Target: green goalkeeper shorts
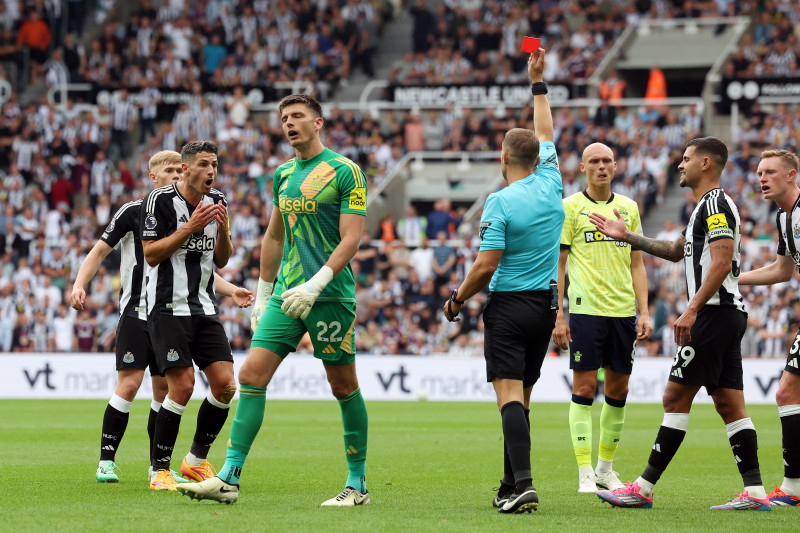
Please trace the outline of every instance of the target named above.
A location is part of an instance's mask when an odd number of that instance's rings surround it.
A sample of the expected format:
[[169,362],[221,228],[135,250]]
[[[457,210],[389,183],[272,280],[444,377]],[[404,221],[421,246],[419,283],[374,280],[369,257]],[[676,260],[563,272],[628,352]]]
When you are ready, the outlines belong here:
[[354,302],[337,302],[317,301],[304,321],[287,317],[281,309],[281,299],[271,297],[253,336],[251,345],[267,349],[283,358],[295,350],[308,330],[314,349],[314,356],[329,365],[345,365],[355,361],[354,329],[356,320],[356,306]]

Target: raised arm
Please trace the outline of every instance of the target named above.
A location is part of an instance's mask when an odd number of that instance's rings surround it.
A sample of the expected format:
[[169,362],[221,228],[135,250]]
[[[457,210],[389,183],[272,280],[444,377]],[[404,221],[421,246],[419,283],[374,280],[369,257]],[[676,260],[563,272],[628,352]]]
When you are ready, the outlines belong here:
[[545,49],[541,48],[538,51],[531,54],[528,61],[528,71],[532,84],[532,89],[534,93],[534,109],[533,113],[534,129],[537,139],[541,142],[550,141],[554,141],[554,131],[553,120],[549,103],[545,94],[535,94],[547,89],[543,82],[543,73],[545,66]]

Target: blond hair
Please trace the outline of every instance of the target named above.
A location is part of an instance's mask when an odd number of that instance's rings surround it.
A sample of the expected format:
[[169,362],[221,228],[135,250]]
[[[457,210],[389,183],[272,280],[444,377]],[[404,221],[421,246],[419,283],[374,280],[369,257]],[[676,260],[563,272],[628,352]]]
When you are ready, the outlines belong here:
[[162,150],[153,155],[150,159],[148,164],[150,172],[154,174],[168,164],[181,164],[181,154],[172,150]]
[[800,164],[797,155],[787,150],[781,149],[775,149],[771,150],[767,150],[762,152],[759,159],[762,161],[769,158],[778,157],[789,170],[800,170]]

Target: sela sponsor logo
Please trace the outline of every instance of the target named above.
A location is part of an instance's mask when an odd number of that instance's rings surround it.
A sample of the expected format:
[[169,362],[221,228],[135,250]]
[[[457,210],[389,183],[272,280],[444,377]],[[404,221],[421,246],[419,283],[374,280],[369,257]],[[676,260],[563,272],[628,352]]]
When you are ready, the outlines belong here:
[[348,207],[351,209],[366,210],[366,189],[362,187],[358,188],[354,188],[350,194]]
[[168,353],[167,354],[167,361],[173,362],[178,360],[179,356],[178,352],[174,349],[170,349]]
[[615,243],[617,247],[624,248],[628,246],[628,243],[616,240],[598,231],[586,231],[584,234],[586,244],[587,243],[604,242],[608,242],[610,241]]
[[133,354],[129,351],[124,354],[124,355],[122,359],[124,363],[132,363],[134,362],[134,358]]
[[214,250],[215,244],[215,239],[204,234],[197,236],[196,234],[192,234],[183,244],[180,248],[190,251],[197,251],[202,252]]
[[295,213],[316,214],[318,208],[317,201],[303,196],[299,197],[282,196],[279,199],[279,207],[282,213]]

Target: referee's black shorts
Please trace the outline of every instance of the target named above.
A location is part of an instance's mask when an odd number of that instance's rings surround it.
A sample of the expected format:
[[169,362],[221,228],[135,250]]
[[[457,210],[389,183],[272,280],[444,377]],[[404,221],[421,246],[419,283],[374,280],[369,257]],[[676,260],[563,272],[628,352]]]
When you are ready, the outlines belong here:
[[489,296],[484,312],[485,336],[484,347],[487,370],[487,381],[492,382],[495,378],[523,380],[523,387],[529,387],[536,383],[540,375],[542,363],[545,357],[556,319],[556,309],[551,308],[551,290],[543,291],[492,292]]

